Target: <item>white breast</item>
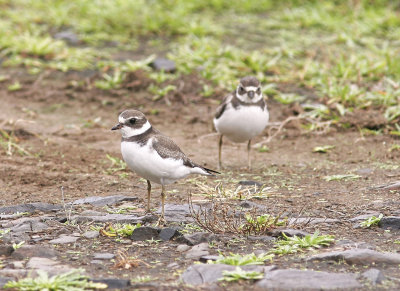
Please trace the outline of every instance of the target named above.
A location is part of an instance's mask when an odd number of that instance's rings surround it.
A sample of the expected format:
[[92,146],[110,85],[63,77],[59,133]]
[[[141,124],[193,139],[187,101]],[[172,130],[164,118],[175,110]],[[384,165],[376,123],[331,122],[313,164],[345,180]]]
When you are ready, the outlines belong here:
[[264,130],[268,123],[269,118],[269,114],[267,109],[263,110],[258,106],[241,106],[237,109],[233,108],[231,104],[228,104],[227,107],[219,119],[214,118],[214,124],[217,131],[225,136],[229,139],[234,142],[243,142],[253,138]]
[[130,169],[134,171],[140,176],[155,183],[166,185],[172,183],[178,179],[186,177],[187,175],[191,173],[191,169],[183,165],[183,161],[168,158],[166,159],[161,158],[151,145],[153,139],[150,139],[146,145],[142,146],[134,142],[129,142],[123,141],[121,144],[121,150],[124,161],[125,161]]

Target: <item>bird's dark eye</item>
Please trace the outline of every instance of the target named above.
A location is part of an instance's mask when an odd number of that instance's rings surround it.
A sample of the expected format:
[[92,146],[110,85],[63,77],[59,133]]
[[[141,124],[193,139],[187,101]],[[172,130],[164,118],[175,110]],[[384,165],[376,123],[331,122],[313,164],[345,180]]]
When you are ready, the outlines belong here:
[[133,125],[134,124],[136,123],[136,118],[131,118],[129,121],[129,123]]
[[261,94],[261,88],[258,88],[256,92],[258,95]]
[[246,93],[246,90],[242,87],[240,85],[239,90],[239,94],[243,95],[244,94]]

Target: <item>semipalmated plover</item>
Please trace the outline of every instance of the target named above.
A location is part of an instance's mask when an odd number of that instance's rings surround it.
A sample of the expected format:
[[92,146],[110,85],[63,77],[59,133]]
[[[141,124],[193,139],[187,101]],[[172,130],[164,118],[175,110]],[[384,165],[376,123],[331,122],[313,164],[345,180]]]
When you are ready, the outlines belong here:
[[218,172],[203,167],[195,163],[188,158],[175,143],[173,140],[153,128],[143,113],[136,110],[125,110],[119,115],[118,124],[113,127],[112,130],[121,130],[122,135],[121,146],[122,155],[129,168],[135,172],[140,176],[147,180],[147,188],[148,192],[147,203],[147,211],[150,212],[151,182],[161,184],[162,188],[161,194],[162,202],[162,208],[160,221],[164,221],[165,186],[172,183],[177,180],[185,177],[190,174],[212,175]]
[[237,89],[232,93],[230,95],[226,96],[221,104],[217,109],[214,119],[214,125],[218,133],[220,133],[219,146],[219,168],[221,168],[221,155],[223,136],[225,136],[230,140],[237,143],[248,141],[247,149],[248,151],[248,167],[251,168],[250,149],[251,139],[262,132],[268,124],[269,118],[269,114],[266,103],[263,97],[259,80],[256,77],[248,76],[241,79]]

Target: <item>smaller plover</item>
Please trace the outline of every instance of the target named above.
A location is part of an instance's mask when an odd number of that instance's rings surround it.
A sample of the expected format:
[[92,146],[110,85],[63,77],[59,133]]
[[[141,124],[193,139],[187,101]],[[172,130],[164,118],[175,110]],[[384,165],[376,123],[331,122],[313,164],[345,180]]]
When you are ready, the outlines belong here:
[[219,168],[221,168],[221,155],[223,136],[225,136],[230,140],[238,143],[248,141],[247,149],[248,153],[248,167],[251,168],[250,149],[251,143],[251,139],[262,132],[268,124],[269,118],[269,114],[266,103],[263,97],[259,80],[256,77],[248,76],[241,79],[237,89],[232,93],[224,98],[223,102],[221,104],[217,109],[215,116],[213,120],[215,128],[220,135],[219,144]]
[[159,222],[164,222],[165,185],[170,184],[177,180],[185,177],[191,174],[212,175],[218,172],[203,167],[195,163],[188,158],[175,143],[173,140],[153,128],[143,113],[136,110],[125,110],[119,115],[118,124],[113,127],[112,130],[121,130],[122,135],[121,146],[122,155],[129,168],[140,176],[147,180],[147,188],[148,192],[147,201],[147,211],[150,212],[151,182],[161,184],[162,189],[161,193],[162,205],[161,217]]

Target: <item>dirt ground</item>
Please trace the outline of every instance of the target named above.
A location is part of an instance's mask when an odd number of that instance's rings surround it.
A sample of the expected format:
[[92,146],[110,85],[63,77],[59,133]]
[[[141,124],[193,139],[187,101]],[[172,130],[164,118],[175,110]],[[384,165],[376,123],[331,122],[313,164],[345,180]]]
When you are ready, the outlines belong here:
[[[31,76],[18,69],[0,69],[0,73],[18,77],[22,85],[22,90],[13,92],[6,90],[11,80],[0,83],[0,128],[15,135],[19,145],[32,155],[21,155],[14,151],[12,155],[7,155],[5,150],[0,150],[0,206],[31,202],[62,203],[61,185],[67,202],[90,196],[104,196],[120,194],[138,197],[136,212],[144,211],[146,195],[146,185],[139,177],[129,171],[112,171],[113,166],[107,155],[120,158],[120,133],[109,130],[116,123],[119,112],[129,108],[139,109],[145,113],[153,126],[174,139],[189,157],[200,164],[213,169],[217,169],[217,138],[212,128],[212,116],[223,94],[214,98],[201,98],[196,95],[196,76],[182,78],[183,86],[180,94],[169,96],[170,106],[164,100],[152,101],[152,96],[145,89],[147,78],[134,75],[136,88],[103,91],[90,86],[93,72],[63,74],[58,72],[44,73],[38,76]],[[383,251],[400,252],[400,245],[393,242],[400,238],[397,233],[388,233],[379,228],[355,228],[347,219],[363,214],[379,212],[386,216],[399,214],[399,192],[378,190],[374,187],[397,181],[400,175],[399,151],[389,151],[398,140],[388,135],[363,135],[355,128],[348,129],[332,128],[332,132],[322,135],[302,132],[296,124],[292,124],[268,144],[269,152],[261,152],[252,148],[253,170],[246,170],[246,145],[226,142],[223,148],[224,169],[218,177],[183,180],[168,186],[167,203],[186,203],[189,190],[194,194],[195,200],[204,202],[209,199],[193,181],[200,181],[213,188],[220,182],[227,188],[235,189],[239,180],[259,181],[269,187],[267,199],[251,199],[266,206],[274,212],[296,217],[300,213],[304,216],[340,219],[342,223],[304,226],[305,230],[311,232],[318,228],[322,233],[335,235],[336,239],[368,243]],[[136,245],[135,251],[145,262],[152,263],[156,251],[156,262],[152,268],[142,265],[135,269],[135,275],[149,275],[160,282],[175,282],[180,272],[168,272],[166,266],[173,261],[180,261],[175,252],[176,244],[161,243],[155,246]],[[306,267],[339,271],[350,270],[359,271],[363,268],[344,264],[310,263],[299,262],[297,256],[276,257],[273,263],[279,266]],[[90,259],[84,256],[77,260],[75,255],[67,253],[64,259],[76,266],[82,265],[90,272],[98,274],[128,276],[125,271],[114,269],[97,269],[89,264]],[[268,99],[272,123],[283,121],[292,111],[289,107]],[[220,245],[225,251],[244,252],[266,247],[255,243]],[[354,180],[325,181],[323,177],[339,174],[356,174],[362,177]],[[313,147],[326,145],[335,146],[327,153],[313,153]],[[160,186],[154,185],[152,207],[158,207]],[[100,248],[105,250],[115,247],[115,242],[104,237]],[[384,267],[390,275],[397,277],[398,267]],[[267,135],[267,129],[263,135],[256,138],[252,144],[262,141]],[[183,266],[188,266],[189,262],[182,262]],[[75,81],[84,81],[77,85]]]

